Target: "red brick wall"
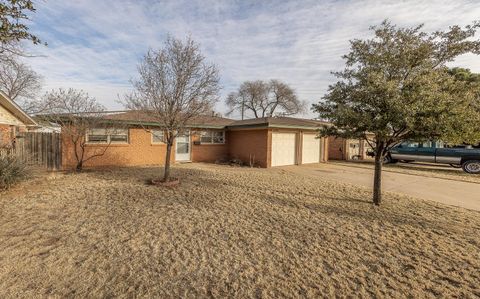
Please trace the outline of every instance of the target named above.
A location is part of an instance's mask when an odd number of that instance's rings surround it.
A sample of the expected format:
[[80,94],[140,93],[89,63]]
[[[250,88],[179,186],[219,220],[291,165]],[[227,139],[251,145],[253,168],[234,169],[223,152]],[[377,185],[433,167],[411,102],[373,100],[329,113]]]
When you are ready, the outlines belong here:
[[[198,133],[193,132],[191,139],[191,160],[194,162],[208,162],[212,163],[217,161],[235,158],[247,163],[253,158],[258,166],[265,167],[271,167],[271,145],[272,129],[255,129],[243,130],[239,129],[226,132],[225,140],[225,144],[205,144],[195,145],[194,142],[200,138]],[[129,128],[129,144],[111,144],[105,152],[103,156],[96,157],[91,159],[84,164],[84,167],[121,166],[164,165],[166,150],[166,144],[151,144],[151,133],[142,128]],[[73,146],[65,137],[63,145],[63,164],[65,168],[74,168],[76,164]],[[86,151],[86,158],[105,149],[105,145],[98,145],[92,144],[87,146]],[[333,155],[327,151],[333,146],[328,142],[330,139],[324,139],[324,146],[325,150],[323,160],[326,160]],[[175,162],[175,146],[172,147],[171,162]]]
[[322,137],[323,143],[323,153],[322,162],[328,162],[329,158],[330,160],[329,153],[330,145],[329,138],[327,137]]
[[[85,163],[84,167],[115,166],[130,166],[153,165],[164,165],[166,153],[166,144],[151,144],[151,133],[141,128],[129,128],[129,144],[111,144],[105,152],[104,156],[95,157]],[[64,137],[63,148],[63,164],[65,168],[73,168],[76,164],[76,160],[74,154],[73,144]],[[101,152],[105,149],[105,145],[87,145],[86,152],[86,157]],[[171,161],[174,162],[175,150],[173,145],[172,150]]]
[[328,159],[335,160],[344,160],[345,158],[345,149],[346,151],[345,144],[345,140],[344,138],[334,137],[328,137]]
[[[151,144],[151,133],[142,128],[129,128],[129,144],[112,144],[108,147],[103,156],[95,157],[85,163],[84,167],[115,166],[131,166],[154,165],[164,165],[166,154],[166,144]],[[193,133],[191,137],[191,161],[196,162],[214,162],[218,160],[226,160],[228,157],[228,144],[205,144],[195,145],[194,141],[200,138],[199,134]],[[73,168],[76,164],[76,160],[74,155],[73,144],[65,139],[63,145],[63,163],[66,168]],[[105,145],[98,145],[92,144],[87,146],[86,151],[86,157],[102,152],[105,148]],[[175,162],[175,144],[172,148],[171,163]]]
[[10,144],[11,142],[11,129],[9,125],[0,125],[0,146],[4,146]]
[[4,145],[10,146],[15,141],[17,133],[26,132],[26,127],[22,126],[16,126],[0,124],[0,146],[6,146]]
[[271,147],[271,131],[265,129],[255,130],[233,130],[227,132],[228,147],[229,157],[239,159],[246,163],[249,163],[250,157],[253,157],[257,164],[262,167],[269,167],[271,158],[269,147]]
[[227,136],[224,144],[203,144],[195,145],[194,142],[200,140],[200,134],[195,134],[191,137],[192,141],[192,147],[191,158],[193,162],[206,162],[213,163],[217,161],[224,161],[228,159],[228,143]]

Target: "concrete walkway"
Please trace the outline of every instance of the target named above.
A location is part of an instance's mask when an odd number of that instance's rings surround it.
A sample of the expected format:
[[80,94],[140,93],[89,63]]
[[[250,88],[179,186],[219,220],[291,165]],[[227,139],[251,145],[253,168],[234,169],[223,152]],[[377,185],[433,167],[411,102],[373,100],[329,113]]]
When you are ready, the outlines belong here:
[[[429,177],[419,175],[398,173],[384,171],[382,176],[383,180],[383,191],[388,191],[406,194],[415,197],[434,201],[454,206],[480,211],[480,184],[476,183]],[[369,169],[362,167],[355,167],[355,165],[341,165],[329,163],[310,165],[298,166],[287,166],[281,168],[296,173],[317,176],[328,180],[337,181],[364,186],[371,188],[373,185],[373,169]]]

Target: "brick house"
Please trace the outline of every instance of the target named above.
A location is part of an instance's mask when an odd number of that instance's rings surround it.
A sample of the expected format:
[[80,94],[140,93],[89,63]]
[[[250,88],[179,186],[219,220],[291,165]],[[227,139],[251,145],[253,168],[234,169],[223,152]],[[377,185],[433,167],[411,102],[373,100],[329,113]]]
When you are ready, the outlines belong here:
[[[303,164],[324,162],[328,160],[328,143],[326,138],[316,138],[316,130],[324,123],[319,121],[286,117],[276,117],[242,120],[235,120],[219,117],[210,117],[202,116],[194,119],[187,125],[189,130],[187,134],[176,138],[172,151],[171,162],[208,162],[225,161],[231,159],[238,159],[246,163],[266,168],[274,166]],[[106,154],[89,160],[84,167],[116,166],[164,165],[166,151],[166,145],[163,141],[164,132],[153,120],[146,116],[133,111],[109,114],[104,117],[119,125],[114,134],[109,134],[106,130],[94,129],[86,136],[87,142],[86,150],[87,155],[107,146]],[[75,166],[75,160],[72,145],[65,141],[63,148],[63,165],[68,168]]]
[[7,96],[4,92],[0,91],[0,146],[14,146],[16,138],[18,132],[24,132],[32,128],[38,126],[36,122],[12,100]]
[[330,160],[372,160],[373,158],[367,155],[367,151],[372,149],[370,145],[364,140],[356,139],[347,139],[339,137],[334,137],[332,136],[328,138],[329,147],[329,151],[328,155]]

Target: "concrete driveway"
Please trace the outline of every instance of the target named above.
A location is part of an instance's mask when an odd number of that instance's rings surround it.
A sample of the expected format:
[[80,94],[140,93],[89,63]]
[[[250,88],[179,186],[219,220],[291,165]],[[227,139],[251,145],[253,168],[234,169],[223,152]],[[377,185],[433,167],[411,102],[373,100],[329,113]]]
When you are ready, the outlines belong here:
[[[416,174],[408,174],[383,171],[383,191],[388,191],[406,194],[415,197],[474,210],[480,211],[480,184],[478,183],[439,178],[429,177]],[[373,169],[356,166],[354,162],[350,165],[330,163],[296,166],[287,166],[281,168],[296,173],[317,176],[327,180],[338,181],[372,188],[373,184]]]

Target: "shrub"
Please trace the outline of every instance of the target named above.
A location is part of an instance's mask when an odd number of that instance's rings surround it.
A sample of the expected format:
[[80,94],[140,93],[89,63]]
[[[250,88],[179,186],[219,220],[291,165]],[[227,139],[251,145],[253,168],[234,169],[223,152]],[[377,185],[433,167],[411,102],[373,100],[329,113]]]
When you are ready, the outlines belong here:
[[0,155],[0,190],[8,189],[13,185],[26,178],[27,176],[27,168],[25,162],[12,155]]

